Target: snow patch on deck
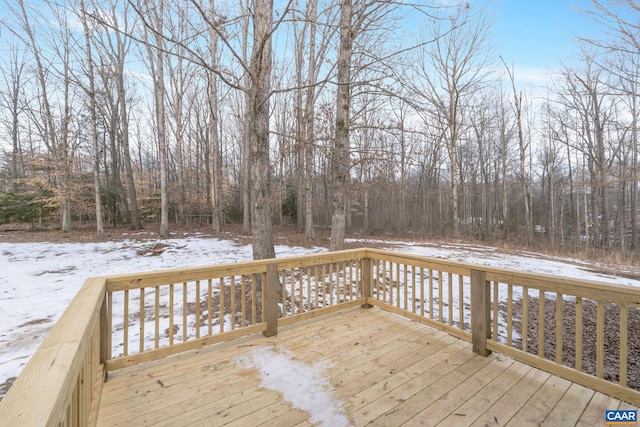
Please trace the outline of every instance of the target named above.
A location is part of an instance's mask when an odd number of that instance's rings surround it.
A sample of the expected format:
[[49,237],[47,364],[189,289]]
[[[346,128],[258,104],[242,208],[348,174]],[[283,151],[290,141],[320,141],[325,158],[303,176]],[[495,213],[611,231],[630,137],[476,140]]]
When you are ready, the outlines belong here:
[[261,377],[261,386],[282,393],[285,400],[289,401],[295,408],[308,412],[310,416],[310,420],[314,425],[336,427],[347,426],[351,425],[343,408],[343,402],[332,397],[331,390],[331,385],[324,373],[331,365],[325,361],[319,361],[310,366],[294,358],[294,354],[287,349],[275,347],[260,347],[251,352],[248,359],[240,357],[235,360],[239,366],[258,370]]

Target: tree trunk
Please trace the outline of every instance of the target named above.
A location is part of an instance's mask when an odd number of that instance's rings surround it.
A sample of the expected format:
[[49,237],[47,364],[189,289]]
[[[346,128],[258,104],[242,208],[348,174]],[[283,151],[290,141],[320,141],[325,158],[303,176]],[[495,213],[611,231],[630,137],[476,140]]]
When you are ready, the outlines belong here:
[[251,217],[253,248],[253,258],[257,260],[276,257],[273,240],[269,151],[269,107],[272,52],[271,47],[271,37],[273,6],[273,0],[255,1],[253,41],[250,69],[251,79],[250,98],[251,102],[248,106],[251,112],[251,147],[250,151],[251,173]]
[[[252,119],[252,98],[249,89],[252,85],[252,77],[249,72],[244,74],[244,86],[246,89],[244,103],[244,117],[242,131],[243,132],[242,139],[243,150],[242,165],[242,195],[243,217],[243,232],[248,233],[252,232],[252,202],[251,195],[252,191],[251,172],[251,152],[253,141],[253,131],[251,127]],[[243,3],[242,29],[243,57],[243,63],[248,64],[249,14],[249,0]]]
[[[149,59],[151,65],[154,82],[154,97],[157,129],[156,133],[158,148],[158,152],[160,171],[161,213],[159,235],[162,238],[169,238],[168,201],[168,180],[167,161],[165,108],[164,99],[165,92],[164,73],[163,31],[164,7],[164,0],[160,0],[153,9],[151,3],[147,3],[147,12],[151,17],[155,18],[155,29],[154,33],[155,43],[153,47],[147,42],[147,47]],[[155,56],[153,51],[155,47]]]
[[[211,181],[210,185],[211,193],[212,215],[212,230],[216,232],[222,231],[224,220],[222,208],[222,158],[218,133],[218,101],[217,78],[215,73],[209,71],[209,105],[210,109],[209,130],[210,149],[209,153],[210,157],[209,161],[211,174]],[[213,63],[217,62],[217,52],[218,36],[212,27],[209,32],[210,34],[210,56]],[[215,0],[211,0],[210,5],[211,10],[215,10]]]
[[89,30],[86,19],[84,1],[80,0],[80,16],[84,30],[85,42],[85,49],[87,60],[87,69],[89,84],[89,88],[88,92],[90,105],[89,106],[91,121],[91,136],[93,155],[93,178],[95,202],[96,220],[96,234],[98,239],[104,239],[104,228],[102,207],[100,177],[100,163],[98,141],[96,101],[95,82]]
[[346,204],[346,186],[348,178],[349,144],[350,116],[350,93],[351,65],[353,45],[352,12],[351,0],[342,0],[340,15],[340,47],[337,65],[336,118],[335,140],[332,152],[332,173],[333,211],[331,225],[331,238],[330,249],[334,251],[343,249],[346,230],[346,218],[345,214]]
[[313,214],[313,176],[315,125],[315,108],[316,74],[317,62],[315,46],[316,40],[317,0],[308,0],[307,5],[308,10],[307,17],[310,23],[308,66],[308,84],[305,103],[305,145],[304,149],[305,153],[305,175],[304,182],[305,186],[304,201],[305,218],[304,222],[306,238],[313,239],[315,236]]

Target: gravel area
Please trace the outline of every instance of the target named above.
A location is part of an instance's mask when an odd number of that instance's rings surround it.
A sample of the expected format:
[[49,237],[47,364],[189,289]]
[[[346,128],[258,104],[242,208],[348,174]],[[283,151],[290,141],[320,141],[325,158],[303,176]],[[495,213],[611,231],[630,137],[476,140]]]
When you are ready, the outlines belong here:
[[[620,310],[616,304],[604,303],[604,350],[603,375],[605,379],[614,382],[619,382],[620,322]],[[627,377],[627,383],[629,387],[640,390],[640,339],[640,308],[629,306],[627,316],[627,352],[628,356]],[[596,345],[597,335],[596,330],[597,305],[593,300],[583,300],[582,307],[582,363],[584,372],[595,375],[596,371]],[[576,339],[575,329],[576,307],[575,300],[565,299],[562,314],[565,327],[562,333],[562,364],[574,368],[576,359],[575,343]],[[547,298],[544,302],[544,311],[545,315],[544,324],[544,358],[551,360],[556,360],[556,300]],[[538,355],[538,315],[539,299],[529,295],[528,302],[528,317],[527,352]],[[520,336],[524,336],[522,329],[522,300],[513,303],[514,329]],[[521,340],[513,346],[521,347]],[[502,311],[506,313],[506,308],[502,307]]]

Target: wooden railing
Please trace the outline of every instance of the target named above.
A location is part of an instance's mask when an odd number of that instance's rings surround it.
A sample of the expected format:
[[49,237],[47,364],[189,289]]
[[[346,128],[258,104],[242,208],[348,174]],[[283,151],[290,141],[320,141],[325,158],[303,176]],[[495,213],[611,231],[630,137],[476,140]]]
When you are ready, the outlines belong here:
[[640,288],[541,275],[535,275],[486,269],[487,286],[491,288],[492,312],[491,339],[487,343],[487,349],[505,354],[559,376],[636,404],[640,404],[640,301]]
[[283,324],[354,305],[365,303],[361,293],[360,263],[366,251],[361,250],[222,265],[202,268],[163,271],[110,277],[106,278],[107,328],[111,332],[107,340],[107,371],[258,332],[270,336],[276,333],[278,323]]
[[82,426],[95,424],[103,380],[105,355],[106,315],[104,303],[105,293],[105,280],[100,278],[92,278],[87,280],[14,383],[6,396],[0,403],[0,425],[15,426]]
[[371,260],[371,295],[369,303],[430,325],[473,343],[473,351],[485,355],[495,351],[567,379],[635,404],[640,403],[640,288],[500,269],[368,249],[366,258]]
[[629,339],[629,333],[639,327],[640,289],[497,269],[372,249],[361,249],[288,258],[88,279],[0,404],[0,419],[8,425],[91,425],[95,423],[102,383],[108,371],[246,335],[261,332],[267,336],[274,335],[280,325],[358,305],[365,307],[376,306],[429,325],[472,343],[474,352],[485,355],[497,351],[547,371],[636,404],[640,404],[640,385],[628,379],[632,370],[639,370],[640,351],[636,342]]

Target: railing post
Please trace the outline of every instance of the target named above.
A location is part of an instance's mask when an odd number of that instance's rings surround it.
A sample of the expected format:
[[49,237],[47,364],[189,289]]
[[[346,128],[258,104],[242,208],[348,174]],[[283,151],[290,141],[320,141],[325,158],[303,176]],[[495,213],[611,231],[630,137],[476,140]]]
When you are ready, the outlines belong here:
[[263,316],[267,326],[266,330],[263,332],[264,336],[269,337],[277,335],[277,327],[279,313],[278,308],[278,283],[277,264],[267,264],[266,274],[265,295],[262,297],[265,298],[264,311]]
[[361,273],[362,293],[362,297],[367,298],[367,301],[360,306],[363,308],[370,308],[374,306],[369,303],[368,299],[372,298],[371,275],[371,258],[361,258]]
[[490,288],[486,280],[486,271],[471,269],[471,320],[472,346],[473,352],[483,356],[491,355],[491,351],[486,348],[487,340],[491,338],[490,321]]

